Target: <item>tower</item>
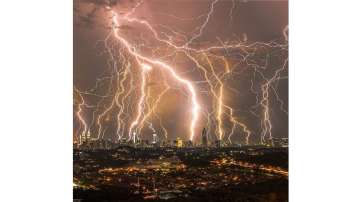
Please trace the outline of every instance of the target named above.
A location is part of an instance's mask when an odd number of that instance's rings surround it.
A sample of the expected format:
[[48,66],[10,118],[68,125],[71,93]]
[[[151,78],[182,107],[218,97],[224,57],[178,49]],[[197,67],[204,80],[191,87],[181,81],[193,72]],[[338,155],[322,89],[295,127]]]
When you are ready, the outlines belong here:
[[86,131],[83,131],[80,136],[80,144],[82,144],[87,141],[86,136]]
[[86,135],[86,141],[89,141],[91,136],[90,131],[89,129]]
[[152,143],[155,144],[159,141],[158,140],[157,133],[156,135],[154,132],[153,137]]
[[136,144],[136,139],[137,135],[136,137],[136,132],[133,132],[132,141],[133,139],[133,144]]
[[179,148],[183,147],[183,143],[182,138],[181,140],[178,136],[178,139],[177,137],[175,143],[176,141],[176,147]]
[[205,128],[203,128],[201,136],[202,144],[202,146],[207,147],[208,146],[208,142],[207,133]]

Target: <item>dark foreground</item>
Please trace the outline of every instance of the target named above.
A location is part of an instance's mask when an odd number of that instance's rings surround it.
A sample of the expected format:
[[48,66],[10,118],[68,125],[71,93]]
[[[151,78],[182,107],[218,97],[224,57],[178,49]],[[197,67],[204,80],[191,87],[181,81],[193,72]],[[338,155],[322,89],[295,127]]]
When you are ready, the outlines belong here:
[[288,148],[261,148],[257,147],[241,148],[185,148],[181,149],[171,148],[142,148],[120,147],[115,150],[108,150],[86,151],[74,150],[74,201],[151,201],[272,201],[288,201]]

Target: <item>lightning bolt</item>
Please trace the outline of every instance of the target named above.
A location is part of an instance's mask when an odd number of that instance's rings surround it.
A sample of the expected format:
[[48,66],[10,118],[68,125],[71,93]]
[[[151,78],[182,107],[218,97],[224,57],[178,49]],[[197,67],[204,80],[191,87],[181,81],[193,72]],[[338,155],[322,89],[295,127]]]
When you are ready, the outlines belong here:
[[[147,72],[151,70],[152,68],[152,67],[146,64],[140,64],[142,68],[141,75],[142,80],[141,87],[141,94],[138,105],[137,110],[137,114],[135,120],[131,123],[129,131],[129,137],[131,137],[131,135],[133,132],[134,128],[138,123],[142,113],[143,113],[144,102],[145,96],[146,76]],[[135,134],[137,134],[136,132],[135,130]]]
[[[128,140],[137,138],[142,132],[145,123],[153,123],[155,117],[158,121],[165,138],[169,135],[157,110],[162,99],[170,89],[176,89],[185,95],[190,101],[191,118],[189,121],[188,138],[193,141],[196,136],[196,131],[199,126],[201,112],[206,122],[206,128],[215,129],[216,139],[221,140],[226,138],[230,142],[237,129],[241,129],[245,137],[245,144],[249,144],[249,140],[253,130],[245,123],[246,119],[235,116],[235,112],[241,111],[226,103],[229,90],[240,93],[238,89],[233,89],[227,81],[247,71],[253,70],[254,78],[250,80],[251,84],[250,91],[256,95],[256,103],[251,109],[261,109],[261,113],[249,111],[261,120],[261,144],[272,139],[271,104],[271,92],[279,104],[281,110],[285,113],[284,102],[278,94],[276,82],[286,78],[279,75],[285,70],[287,62],[268,79],[265,67],[269,64],[261,65],[261,59],[257,59],[257,55],[268,49],[287,50],[288,32],[288,25],[283,29],[282,34],[285,40],[284,44],[273,41],[248,43],[246,32],[243,35],[243,39],[224,41],[217,37],[218,43],[210,45],[203,45],[199,48],[194,48],[193,44],[202,36],[214,14],[216,5],[220,0],[214,0],[210,3],[208,12],[192,18],[181,18],[170,15],[166,16],[183,21],[204,19],[200,25],[195,28],[189,37],[183,32],[166,25],[155,25],[142,18],[137,18],[133,16],[138,8],[142,5],[143,1],[138,2],[128,13],[117,13],[110,5],[105,8],[110,15],[110,32],[105,39],[98,42],[104,44],[105,52],[109,57],[108,68],[109,74],[98,78],[93,88],[83,92],[79,91],[80,101],[77,105],[76,117],[81,125],[79,131],[84,132],[97,129],[97,139],[103,138],[106,130],[110,130],[107,124],[115,122],[117,139],[121,139],[128,133]],[[140,33],[137,39],[143,43],[132,43],[123,28],[129,25],[138,25],[147,30],[154,39],[166,47],[151,47],[150,56],[142,52],[142,47],[147,47],[147,36]],[[182,87],[173,88],[166,82],[159,92],[153,93],[150,83],[151,76],[157,74],[157,70],[167,75],[161,79],[165,80],[170,78]],[[99,99],[92,116],[91,124],[87,125],[83,116],[85,104],[82,95],[94,96]],[[194,64],[185,72],[178,72],[176,59],[184,56]],[[211,96],[211,105],[209,110],[204,106],[200,106],[200,92]],[[185,73],[198,71],[204,79],[199,81],[192,81],[184,76]],[[232,5],[229,16],[232,22],[236,2],[232,0]],[[255,81],[257,75],[261,76],[261,84],[257,91]],[[100,94],[96,91],[107,85],[108,87],[105,94]],[[159,27],[168,31],[156,31]],[[239,62],[233,65],[233,60]],[[181,43],[175,39],[180,38]],[[214,122],[216,127],[211,127]],[[115,118],[111,117],[115,113]]]
[[[189,131],[190,131],[189,140],[193,140],[195,133],[195,129],[198,118],[198,115],[200,107],[197,100],[197,95],[195,89],[190,81],[183,78],[177,74],[173,68],[169,65],[161,61],[152,59],[144,56],[135,51],[135,47],[131,46],[129,42],[119,34],[118,29],[119,25],[118,18],[116,12],[112,11],[112,15],[113,29],[114,36],[118,39],[121,44],[125,46],[128,52],[136,58],[137,58],[155,66],[162,68],[168,71],[172,77],[176,79],[179,83],[183,84],[187,88],[191,95],[192,109],[192,118]],[[144,97],[145,77],[145,70],[150,70],[151,66],[147,64],[139,64],[143,67],[142,80],[143,85],[142,90],[142,94],[138,106],[138,113],[136,119],[131,123],[130,128],[130,133],[134,126],[138,123],[140,116],[142,112],[142,106]]]
[[81,138],[81,134],[86,134],[86,133],[88,130],[88,126],[85,120],[82,115],[83,107],[86,106],[85,100],[84,100],[83,96],[82,96],[80,91],[76,88],[75,89],[74,87],[75,93],[76,91],[80,98],[80,102],[77,106],[77,109],[76,116],[79,121],[81,125],[80,129],[78,130],[81,131],[78,136],[79,136],[80,141],[79,143],[80,145],[82,141]]

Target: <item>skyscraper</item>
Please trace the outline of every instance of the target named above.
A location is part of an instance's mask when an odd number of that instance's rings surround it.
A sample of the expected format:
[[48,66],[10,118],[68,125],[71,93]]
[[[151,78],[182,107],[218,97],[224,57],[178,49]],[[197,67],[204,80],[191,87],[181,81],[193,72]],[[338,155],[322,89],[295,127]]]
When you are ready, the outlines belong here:
[[207,147],[208,146],[208,142],[207,133],[205,128],[203,128],[201,136],[202,144],[202,146]]
[[156,135],[154,132],[153,137],[152,144],[156,144],[158,141],[157,133]]
[[86,132],[87,131],[83,131],[80,137],[80,144],[83,144],[84,142],[88,142],[88,141],[90,138],[90,131]]
[[90,135],[90,131],[89,129],[86,135],[86,141],[90,141],[91,133]]
[[181,138],[180,140],[179,136],[177,139],[176,137],[176,147],[180,148],[183,147],[183,142]]
[[136,140],[138,139],[136,139],[137,135],[136,137],[136,132],[133,132],[133,134],[132,138],[133,144],[136,144]]

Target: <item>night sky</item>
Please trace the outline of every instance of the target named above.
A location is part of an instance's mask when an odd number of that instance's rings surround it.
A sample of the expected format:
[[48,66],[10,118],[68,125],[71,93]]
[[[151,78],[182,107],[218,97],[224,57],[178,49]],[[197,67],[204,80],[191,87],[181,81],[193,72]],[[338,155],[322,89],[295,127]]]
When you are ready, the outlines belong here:
[[[233,108],[233,117],[245,124],[250,132],[250,144],[260,143],[260,138],[264,131],[264,108],[261,101],[265,83],[274,76],[277,70],[284,67],[275,80],[269,84],[268,93],[269,119],[271,123],[271,136],[276,137],[288,137],[288,70],[287,66],[288,50],[287,43],[288,1],[240,1],[222,0],[217,2],[202,35],[195,39],[189,46],[198,49],[227,44],[243,43],[245,48],[220,50],[207,52],[214,66],[215,74],[219,76],[224,86],[223,103]],[[134,0],[109,1],[93,0],[74,0],[74,7],[74,119],[74,141],[84,130],[84,126],[76,115],[82,97],[86,104],[81,106],[81,116],[85,121],[92,137],[97,137],[99,132],[98,118],[113,102],[118,91],[118,82],[123,76],[125,66],[130,65],[134,88],[125,101],[126,106],[121,115],[123,133],[117,134],[118,123],[117,118],[121,108],[115,105],[100,118],[101,129],[100,133],[102,138],[116,140],[120,134],[128,137],[129,127],[136,115],[136,109],[140,94],[141,82],[139,66],[135,60],[113,36],[110,10],[116,11],[121,16],[131,11],[138,2]],[[158,59],[172,65],[177,73],[194,84],[201,109],[199,119],[195,127],[196,134],[194,140],[198,142],[202,128],[206,127],[211,140],[217,139],[216,101],[212,95],[209,84],[205,82],[205,73],[191,60],[184,54],[155,39],[152,32],[141,24],[124,22],[118,30],[142,55]],[[147,94],[146,98],[151,105],[164,88],[164,82],[168,83],[170,87],[159,102],[155,110],[145,121],[139,136],[145,139],[150,139],[154,129],[161,139],[165,136],[161,123],[168,133],[168,139],[180,138],[189,139],[189,125],[191,117],[191,106],[189,94],[185,88],[161,70],[154,68],[147,76],[146,88]],[[154,27],[160,38],[166,39],[180,46],[193,36],[197,34],[207,15],[212,1],[204,0],[146,0],[137,8],[132,17],[146,21]],[[224,132],[224,139],[226,141],[233,125],[228,115],[223,114],[221,119]],[[245,143],[245,134],[242,128],[237,125],[231,138],[233,142]],[[210,71],[203,54],[189,53],[194,57]],[[130,75],[124,82],[124,92],[116,99],[121,100],[130,88]],[[213,74],[210,78],[216,92],[220,89]],[[230,72],[226,73],[224,66],[224,59],[229,63]],[[144,114],[150,109],[144,104]],[[230,114],[226,108],[224,113]],[[270,134],[266,131],[265,136]]]

